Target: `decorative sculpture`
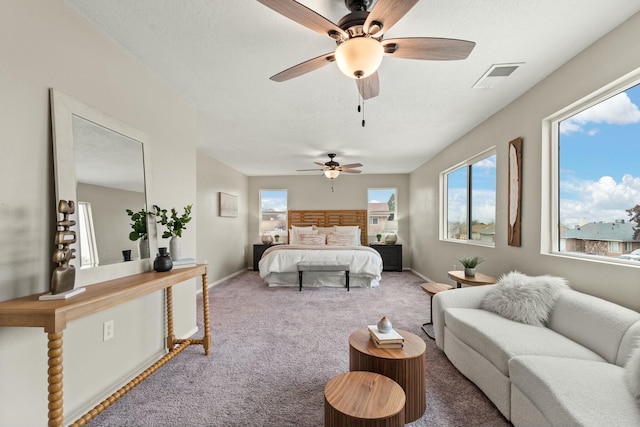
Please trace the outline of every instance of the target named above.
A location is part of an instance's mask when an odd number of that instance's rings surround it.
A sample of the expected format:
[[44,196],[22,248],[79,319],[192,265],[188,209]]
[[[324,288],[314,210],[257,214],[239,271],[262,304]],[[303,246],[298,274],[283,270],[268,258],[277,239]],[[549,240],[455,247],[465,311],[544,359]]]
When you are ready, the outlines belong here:
[[58,212],[62,214],[63,218],[57,222],[57,230],[55,238],[55,248],[53,254],[53,262],[57,263],[52,276],[51,287],[50,287],[52,295],[63,293],[72,290],[75,284],[75,275],[76,271],[73,265],[69,264],[72,259],[75,259],[74,250],[69,245],[76,242],[76,232],[69,229],[77,223],[73,220],[69,220],[69,216],[75,212],[75,205],[74,201],[60,200],[58,206]]

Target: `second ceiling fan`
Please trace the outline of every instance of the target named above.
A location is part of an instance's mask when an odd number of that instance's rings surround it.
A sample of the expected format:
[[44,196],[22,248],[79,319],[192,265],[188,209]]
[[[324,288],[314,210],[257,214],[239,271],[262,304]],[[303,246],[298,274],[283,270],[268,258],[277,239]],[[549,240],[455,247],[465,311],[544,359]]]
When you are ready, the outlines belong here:
[[259,2],[290,19],[310,29],[333,39],[337,45],[336,50],[298,64],[271,77],[275,82],[282,82],[305,74],[335,61],[342,72],[355,80],[359,91],[364,100],[379,95],[379,82],[377,70],[384,55],[399,58],[425,60],[459,60],[467,58],[475,46],[474,42],[456,39],[424,37],[402,38],[383,40],[384,33],[400,20],[419,0],[377,0],[370,12],[367,10],[372,0],[345,0],[345,5],[350,12],[336,24],[294,0],[258,0]]

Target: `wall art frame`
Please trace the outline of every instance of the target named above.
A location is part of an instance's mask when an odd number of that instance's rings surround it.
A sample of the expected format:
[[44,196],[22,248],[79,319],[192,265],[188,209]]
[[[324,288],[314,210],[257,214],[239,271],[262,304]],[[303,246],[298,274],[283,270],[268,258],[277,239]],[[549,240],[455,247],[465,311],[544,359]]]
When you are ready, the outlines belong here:
[[223,192],[219,192],[219,216],[224,217],[238,217],[238,196],[229,194]]
[[522,181],[522,145],[523,141],[521,136],[509,142],[508,151],[508,242],[508,246],[521,247],[521,221]]

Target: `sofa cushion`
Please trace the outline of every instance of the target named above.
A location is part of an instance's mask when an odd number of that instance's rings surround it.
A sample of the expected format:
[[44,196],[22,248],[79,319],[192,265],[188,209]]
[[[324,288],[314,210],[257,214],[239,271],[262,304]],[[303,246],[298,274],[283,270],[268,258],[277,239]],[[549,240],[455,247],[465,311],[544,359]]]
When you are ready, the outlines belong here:
[[517,356],[509,362],[510,375],[513,386],[518,388],[543,414],[555,426],[640,426],[640,409],[635,404],[633,398],[624,384],[623,368],[610,363],[594,361],[542,356]]
[[628,387],[632,395],[636,399],[636,403],[640,405],[640,343],[637,348],[633,351],[625,366],[625,380]]
[[563,278],[546,275],[540,276],[528,276],[517,271],[513,271],[502,276],[496,285],[491,287],[491,289],[482,302],[481,308],[494,312],[508,319],[535,326],[545,326],[554,304],[562,289],[568,289],[567,281]]
[[590,348],[608,361],[623,366],[624,359],[618,357],[619,349],[627,332],[634,324],[640,320],[640,313],[634,311],[608,301],[584,293],[572,291],[563,291],[557,300],[549,320],[547,327],[586,347]]
[[547,328],[528,325],[506,319],[494,313],[479,309],[465,308],[448,308],[444,314],[446,327],[457,337],[493,363],[505,376],[509,375],[508,362],[511,357],[521,355],[543,355],[567,357],[590,360],[603,361],[604,359],[594,352]]

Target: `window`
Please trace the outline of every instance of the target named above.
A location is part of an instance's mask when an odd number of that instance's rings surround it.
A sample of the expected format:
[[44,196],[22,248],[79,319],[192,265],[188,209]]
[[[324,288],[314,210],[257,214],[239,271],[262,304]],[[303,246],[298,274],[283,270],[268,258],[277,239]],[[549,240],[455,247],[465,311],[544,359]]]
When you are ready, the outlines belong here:
[[287,235],[287,190],[260,190],[260,225],[259,230],[261,235],[265,233]]
[[561,253],[594,259],[601,257],[615,258],[624,253],[640,248],[640,210],[640,161],[640,86],[636,80],[633,87],[629,81],[616,89],[594,95],[577,107],[571,108],[551,119],[551,152],[558,156],[552,157],[551,199],[557,202],[551,206],[551,252]]
[[368,231],[370,235],[382,234],[391,231],[397,231],[397,190],[394,188],[387,188],[385,189],[368,189],[368,205],[369,227]]
[[446,171],[441,174],[443,198],[443,218],[441,236],[446,240],[473,241],[492,246],[495,244],[496,188],[496,159],[495,148],[492,149],[468,160]]
[[78,235],[80,257],[80,268],[98,267],[99,263],[95,232],[93,222],[91,204],[88,202],[83,202],[79,201],[77,205],[78,207],[78,223],[79,231]]

